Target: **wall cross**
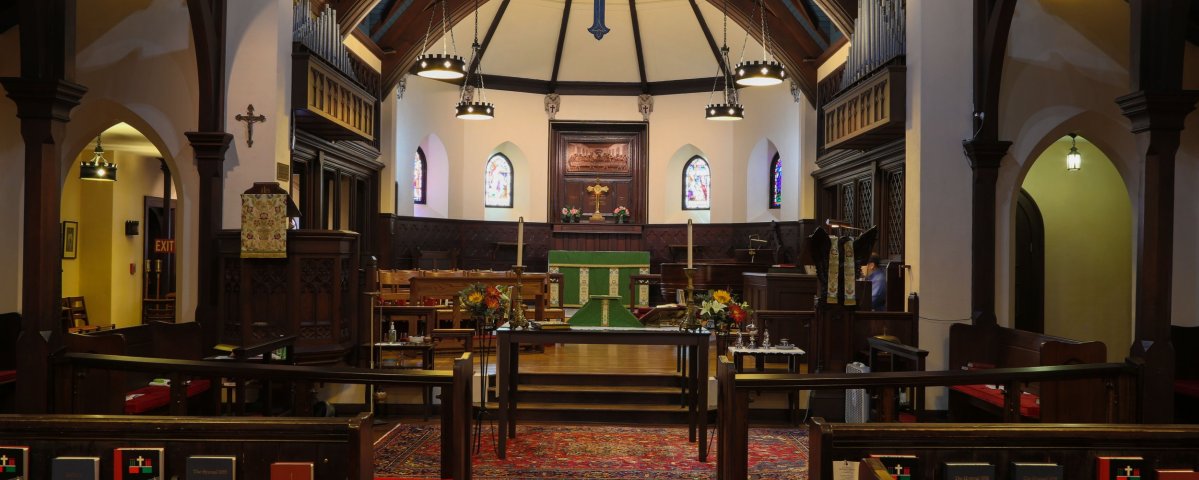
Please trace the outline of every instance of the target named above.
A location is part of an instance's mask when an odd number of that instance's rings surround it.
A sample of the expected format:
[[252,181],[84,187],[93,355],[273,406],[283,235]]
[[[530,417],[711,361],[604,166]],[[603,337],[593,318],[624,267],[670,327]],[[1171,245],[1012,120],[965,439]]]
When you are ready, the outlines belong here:
[[254,115],[255,110],[253,104],[248,104],[246,115],[240,114],[235,115],[235,120],[239,121],[243,121],[247,123],[247,143],[248,147],[252,148],[253,143],[253,127],[254,123],[265,122],[266,118],[265,115]]
[[609,187],[604,185],[599,182],[599,178],[596,178],[596,185],[587,186],[586,191],[594,196],[595,206],[595,210],[590,219],[593,220],[602,221],[603,217],[600,211],[602,195],[609,191]]

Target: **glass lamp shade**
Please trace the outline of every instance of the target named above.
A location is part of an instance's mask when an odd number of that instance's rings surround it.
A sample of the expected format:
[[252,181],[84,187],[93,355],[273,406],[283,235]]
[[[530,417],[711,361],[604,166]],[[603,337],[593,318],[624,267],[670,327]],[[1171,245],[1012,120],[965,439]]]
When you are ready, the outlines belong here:
[[1081,156],[1075,147],[1072,147],[1066,157],[1066,167],[1068,171],[1076,171],[1080,170],[1081,166]]
[[736,78],[736,84],[743,86],[768,86],[781,84],[786,75],[783,66],[779,63],[775,61],[764,61],[751,61],[743,62],[737,65],[735,74]]
[[416,64],[416,74],[423,77],[438,79],[456,79],[463,78],[466,74],[465,60],[460,56],[456,55],[438,54],[426,54],[419,57]]
[[744,107],[739,104],[709,104],[705,110],[707,120],[723,121],[736,121],[744,118]]
[[465,120],[491,120],[494,116],[494,105],[490,103],[476,102],[461,102],[457,104],[456,111],[457,118]]

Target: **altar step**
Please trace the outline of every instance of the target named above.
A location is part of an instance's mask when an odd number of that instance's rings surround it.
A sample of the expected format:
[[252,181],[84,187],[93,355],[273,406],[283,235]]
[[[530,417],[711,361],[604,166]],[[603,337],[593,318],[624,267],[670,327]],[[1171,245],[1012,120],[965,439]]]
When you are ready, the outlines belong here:
[[[523,402],[518,404],[517,418],[521,422],[529,422],[608,423],[682,424],[688,424],[688,410],[678,405],[613,404],[605,405],[591,403],[539,403]],[[498,409],[499,404],[491,401],[487,406],[493,415]]]
[[521,385],[517,397],[520,402],[619,405],[681,405],[682,393],[680,387],[578,387],[551,385]]
[[551,373],[522,373],[516,397],[518,401],[518,419],[532,421],[598,422],[607,423],[687,423],[687,409],[682,405],[681,376],[665,374]]

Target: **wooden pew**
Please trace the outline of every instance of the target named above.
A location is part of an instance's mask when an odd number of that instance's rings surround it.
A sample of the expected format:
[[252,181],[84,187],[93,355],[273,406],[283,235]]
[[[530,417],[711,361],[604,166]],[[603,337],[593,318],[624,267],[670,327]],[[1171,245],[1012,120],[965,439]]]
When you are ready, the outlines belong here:
[[[833,373],[815,374],[779,374],[737,373],[731,361],[719,356],[717,368],[718,394],[718,479],[746,479],[748,469],[749,433],[749,395],[752,390],[783,392],[803,390],[888,389],[884,396],[893,396],[895,388],[987,384],[1006,385],[1003,421],[1019,422],[1019,385],[1026,383],[1100,378],[1110,386],[1104,397],[1108,407],[1106,422],[1125,423],[1136,421],[1136,386],[1139,380],[1140,366],[1133,363],[1115,363],[1007,368],[970,371],[963,370],[912,372],[891,372],[856,374]],[[890,423],[895,419],[885,418]]]
[[109,478],[108,473],[113,471],[113,449],[123,447],[164,447],[165,478],[184,478],[186,458],[192,455],[236,456],[236,478],[259,479],[270,478],[270,464],[276,462],[312,462],[315,467],[315,478],[343,478],[357,480],[371,480],[373,476],[373,439],[371,414],[364,413],[352,418],[254,418],[144,416],[130,422],[129,417],[100,415],[0,415],[0,426],[6,444],[30,446],[28,478],[50,479],[50,461],[57,456],[95,456],[100,458],[101,478]]
[[[1191,469],[1199,467],[1199,426],[1184,425],[1042,424],[848,424],[828,423],[818,417],[809,424],[809,480],[833,480],[833,463],[844,460],[857,461],[872,455],[887,454],[908,454],[917,456],[915,478],[932,479],[941,477],[944,462],[980,462],[995,465],[996,478],[1011,478],[1011,462],[1055,463],[1063,467],[1065,479],[1097,479],[1095,456],[1144,456],[1146,470],[1157,468],[1180,468]],[[1140,478],[1157,478],[1143,470]]]
[[[92,370],[145,372],[171,378],[171,413],[176,416],[186,409],[187,398],[182,380],[187,377],[207,377],[224,376],[259,380],[387,386],[440,386],[442,393],[441,428],[441,477],[455,479],[470,478],[470,436],[472,421],[472,382],[473,370],[470,352],[454,360],[453,370],[407,370],[402,373],[345,367],[321,367],[181,360],[78,353],[64,353],[59,360],[63,366],[59,372],[69,389],[74,389],[78,380],[87,376],[78,374]],[[287,421],[295,421],[297,417],[289,417]],[[252,475],[244,478],[265,478]]]
[[1199,326],[1193,327],[1171,326],[1171,341],[1175,354],[1175,422],[1199,423]]
[[[1003,368],[1100,363],[1106,361],[1106,348],[1101,342],[1080,342],[1075,340],[1001,327],[980,327],[963,324],[951,325],[949,357],[949,369],[970,369]],[[1074,382],[1064,382],[1049,386],[1031,385],[1023,386],[1021,413],[1024,417],[1045,422],[1086,422],[1102,421],[1107,408],[1105,386],[1097,380],[1083,380]],[[962,421],[991,417],[1002,413],[995,405],[1004,393],[981,385],[964,385],[951,388],[949,396],[949,411],[951,419]]]

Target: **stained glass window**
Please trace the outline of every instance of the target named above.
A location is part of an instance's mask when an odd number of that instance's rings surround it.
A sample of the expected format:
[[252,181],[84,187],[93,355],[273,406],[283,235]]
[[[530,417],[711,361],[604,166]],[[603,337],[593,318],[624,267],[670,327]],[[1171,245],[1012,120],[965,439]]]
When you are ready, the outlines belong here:
[[513,204],[512,186],[513,182],[513,169],[510,161],[502,154],[497,153],[489,159],[486,166],[485,187],[485,207],[500,207],[511,208]]
[[774,209],[781,208],[782,200],[782,186],[783,180],[780,156],[777,152],[772,159],[770,171],[770,199],[769,208]]
[[427,183],[426,172],[426,161],[424,153],[422,149],[418,148],[415,155],[414,162],[412,185],[413,197],[414,204],[426,204]]
[[701,157],[695,156],[686,163],[683,170],[683,210],[710,210],[710,183],[711,179],[709,165],[707,161]]

